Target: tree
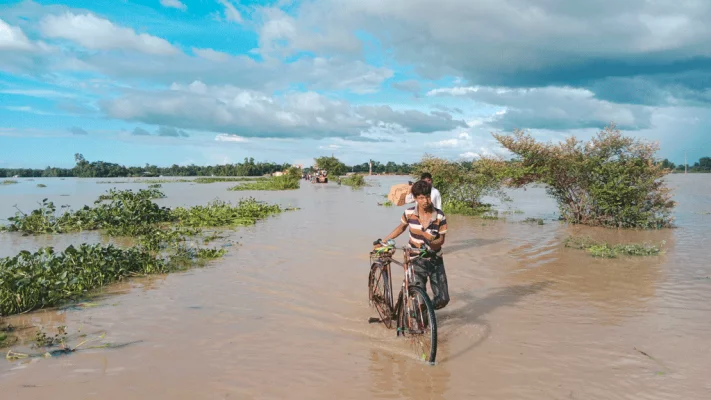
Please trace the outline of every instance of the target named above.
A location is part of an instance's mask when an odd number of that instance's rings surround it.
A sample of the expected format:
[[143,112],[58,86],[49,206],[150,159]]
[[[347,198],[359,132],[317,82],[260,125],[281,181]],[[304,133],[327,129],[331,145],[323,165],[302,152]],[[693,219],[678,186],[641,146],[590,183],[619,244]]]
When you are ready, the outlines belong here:
[[315,163],[318,167],[318,169],[322,169],[327,171],[329,175],[333,176],[337,176],[344,175],[347,171],[347,167],[341,161],[336,158],[332,156],[333,157],[321,157],[314,159]]
[[420,162],[412,168],[412,177],[417,180],[425,172],[432,174],[433,186],[439,190],[442,196],[443,208],[446,213],[463,214],[479,214],[489,209],[489,205],[483,204],[481,199],[485,196],[490,196],[498,198],[502,201],[509,201],[508,197],[503,190],[502,184],[505,174],[505,164],[502,160],[488,159],[483,159],[468,163],[455,162],[429,155],[425,155]]
[[523,131],[517,130],[511,135],[493,134],[497,141],[516,156],[516,168],[511,170],[511,184],[519,187],[534,182],[546,183],[548,193],[556,199],[563,218],[572,223],[623,228],[659,228],[671,226],[673,220],[671,212],[675,204],[671,199],[670,189],[666,188],[662,179],[669,172],[654,157],[658,145],[624,137],[612,123],[586,144],[572,136],[560,144],[540,143]]

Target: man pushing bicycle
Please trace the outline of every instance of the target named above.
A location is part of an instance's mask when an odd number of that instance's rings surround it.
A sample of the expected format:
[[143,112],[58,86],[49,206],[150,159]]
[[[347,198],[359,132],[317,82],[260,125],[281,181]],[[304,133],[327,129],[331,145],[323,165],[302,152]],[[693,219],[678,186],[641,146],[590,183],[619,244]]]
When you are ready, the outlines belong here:
[[426,285],[428,277],[433,294],[433,301],[435,309],[442,309],[449,303],[448,284],[442,256],[442,246],[444,245],[447,228],[446,218],[443,211],[434,207],[431,200],[431,193],[432,185],[425,181],[421,180],[412,185],[411,192],[417,205],[406,210],[402,215],[400,225],[393,230],[381,243],[386,243],[390,240],[398,237],[409,228],[409,245],[412,255],[423,255],[419,257],[411,257],[415,277],[413,284],[420,287],[426,291]]

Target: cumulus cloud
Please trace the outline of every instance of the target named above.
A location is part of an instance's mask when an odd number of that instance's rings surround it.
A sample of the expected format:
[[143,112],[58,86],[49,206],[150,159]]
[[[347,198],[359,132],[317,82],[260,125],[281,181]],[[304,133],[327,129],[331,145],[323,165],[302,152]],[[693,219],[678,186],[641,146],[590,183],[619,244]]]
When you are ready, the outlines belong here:
[[71,129],[70,127],[70,132],[75,135],[88,135],[88,132],[85,130],[81,128],[77,127],[72,127]]
[[143,33],[136,33],[133,29],[117,26],[108,20],[89,13],[85,14],[76,14],[67,12],[60,15],[49,15],[43,18],[40,24],[41,29],[44,35],[51,38],[60,38],[75,42],[89,49],[97,49],[110,50],[114,49],[131,50],[154,55],[174,55],[180,51],[164,39]]
[[179,0],[160,0],[160,4],[165,7],[170,8],[175,8],[183,11],[187,10],[187,6]]
[[35,47],[20,28],[9,24],[2,19],[0,19],[0,50],[31,50]]
[[334,137],[356,137],[374,127],[393,125],[407,132],[418,132],[429,133],[448,130],[466,124],[462,121],[453,119],[450,114],[433,112],[428,114],[415,110],[395,110],[388,106],[353,106],[343,100],[335,100],[313,92],[292,92],[279,96],[272,96],[256,91],[230,86],[209,86],[197,80],[189,85],[172,84],[170,91],[134,91],[116,99],[107,100],[102,103],[102,108],[110,117],[159,125],[169,123],[183,128],[235,133],[242,136],[282,138],[295,137],[303,138]]
[[472,87],[438,88],[428,92],[428,96],[463,96],[485,104],[500,106],[506,108],[488,122],[492,126],[506,130],[517,128],[524,128],[561,130],[579,128],[598,128],[606,125],[613,121],[622,129],[643,129],[651,125],[652,108],[636,105],[623,105],[597,99],[594,93],[587,89],[566,87],[518,88]]
[[[582,4],[563,0],[443,0],[434,8],[429,0],[396,0],[385,2],[370,0],[321,0],[303,3],[291,17],[272,11],[265,14],[264,28],[278,22],[282,29],[270,29],[262,34],[267,46],[275,42],[296,50],[352,52],[357,32],[364,32],[378,39],[400,63],[414,65],[421,74],[435,78],[447,75],[459,75],[477,84],[506,86],[559,84],[571,80],[577,81],[605,76],[639,74],[639,70],[660,71],[682,61],[711,57],[711,51],[707,45],[711,37],[711,29],[706,22],[711,18],[711,3],[699,1],[680,3],[675,0],[628,0],[622,4],[615,0],[598,0]],[[303,41],[314,33],[337,39],[325,43]]]

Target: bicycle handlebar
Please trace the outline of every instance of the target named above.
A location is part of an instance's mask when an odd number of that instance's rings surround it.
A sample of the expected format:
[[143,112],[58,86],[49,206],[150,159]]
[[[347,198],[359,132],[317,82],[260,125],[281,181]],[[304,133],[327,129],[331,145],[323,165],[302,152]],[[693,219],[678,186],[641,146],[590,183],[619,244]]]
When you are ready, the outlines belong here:
[[372,243],[374,246],[381,245],[385,247],[390,247],[394,249],[396,248],[400,249],[404,251],[408,250],[418,250],[421,252],[435,252],[432,248],[425,243],[423,243],[421,248],[415,248],[407,246],[397,247],[395,245],[395,241],[391,239],[384,243],[382,239],[378,239]]

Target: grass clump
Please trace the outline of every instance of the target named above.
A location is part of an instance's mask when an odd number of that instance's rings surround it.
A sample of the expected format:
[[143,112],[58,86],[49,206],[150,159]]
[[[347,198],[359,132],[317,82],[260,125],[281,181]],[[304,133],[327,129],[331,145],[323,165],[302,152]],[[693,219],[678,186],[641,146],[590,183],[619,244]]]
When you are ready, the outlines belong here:
[[15,180],[11,180],[7,179],[2,181],[1,184],[5,185],[16,184],[19,182]]
[[40,184],[42,183],[35,185],[39,188],[43,188],[48,187],[44,184]]
[[489,219],[495,219],[492,214],[494,211],[491,204],[480,204],[473,206],[468,202],[453,200],[447,200],[449,201],[444,201],[443,210],[446,214],[456,214],[470,216],[475,216],[486,217]]
[[392,207],[394,204],[389,200],[383,203],[378,203],[378,205],[386,207]]
[[162,184],[158,183],[152,183],[154,184],[149,184],[148,187],[150,189],[157,189],[162,188]]
[[580,249],[585,250],[594,257],[607,258],[615,258],[619,256],[654,256],[663,253],[661,247],[664,243],[663,241],[660,246],[647,243],[633,243],[612,245],[604,242],[597,242],[588,236],[576,237],[571,236],[566,239],[564,243],[565,247]]
[[347,176],[343,178],[341,178],[341,184],[345,185],[350,186],[355,189],[360,188],[366,186],[366,182],[364,176],[359,174],[354,174],[356,175]]
[[522,222],[525,223],[534,223],[540,225],[544,225],[544,220],[541,218],[526,217]]

